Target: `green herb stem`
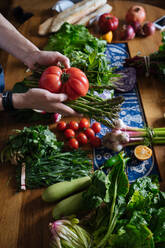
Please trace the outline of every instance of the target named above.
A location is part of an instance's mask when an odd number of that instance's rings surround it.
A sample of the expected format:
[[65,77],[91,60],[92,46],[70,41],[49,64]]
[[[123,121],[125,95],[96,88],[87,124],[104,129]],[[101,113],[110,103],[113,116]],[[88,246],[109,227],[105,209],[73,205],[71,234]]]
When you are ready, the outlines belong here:
[[113,86],[109,85],[93,85],[93,84],[89,86],[89,89],[98,90],[102,90],[106,89],[108,90],[112,90],[116,87],[112,85]]
[[165,139],[165,129],[163,130],[160,129],[158,130],[153,129],[153,136],[156,137],[164,137]]
[[[116,176],[114,188],[114,191],[112,204],[110,210],[109,225],[108,230],[104,237],[97,246],[97,248],[102,247],[104,247],[104,245],[107,241],[109,237],[113,231],[115,219],[114,212],[116,201],[117,196],[118,180],[118,173]],[[113,218],[114,216],[114,220]],[[119,174],[119,171],[118,172]]]

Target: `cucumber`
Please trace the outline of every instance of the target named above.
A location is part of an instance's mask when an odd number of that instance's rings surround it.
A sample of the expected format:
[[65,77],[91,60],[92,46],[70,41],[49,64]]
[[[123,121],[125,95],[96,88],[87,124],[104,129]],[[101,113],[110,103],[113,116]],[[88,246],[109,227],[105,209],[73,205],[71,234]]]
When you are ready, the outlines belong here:
[[57,203],[53,209],[52,214],[54,219],[56,220],[61,218],[62,217],[63,217],[75,214],[84,210],[83,198],[82,195],[84,191],[77,193],[66,198],[62,200],[58,203]]
[[42,199],[47,202],[56,202],[70,195],[83,190],[87,188],[91,183],[91,178],[88,176],[84,177],[83,177],[71,180],[72,181],[65,181],[54,184],[48,187],[42,194]]

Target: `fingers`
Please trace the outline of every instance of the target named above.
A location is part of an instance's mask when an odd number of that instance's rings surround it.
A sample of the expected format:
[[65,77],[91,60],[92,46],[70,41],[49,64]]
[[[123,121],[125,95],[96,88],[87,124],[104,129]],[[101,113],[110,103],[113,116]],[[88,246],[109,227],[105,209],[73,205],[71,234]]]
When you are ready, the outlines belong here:
[[53,93],[51,93],[52,95],[52,100],[54,100],[54,102],[58,103],[59,102],[63,102],[67,100],[68,98],[68,96],[66,94],[62,93],[57,94]]
[[82,115],[76,112],[71,108],[61,102],[65,102],[68,98],[68,97],[66,94],[62,93],[58,94],[52,93],[44,89],[32,88],[34,89],[29,89],[25,94],[24,99],[25,105],[24,107],[28,109],[34,109],[43,110],[50,113],[57,112],[60,114],[67,116],[73,116],[82,117]]
[[37,51],[30,55],[32,56],[27,56],[27,60],[25,64],[31,69],[34,69],[36,63],[40,65],[58,65],[59,63],[64,65],[65,68],[70,68],[70,63],[69,58],[68,58],[64,55],[58,52],[48,51]]
[[71,108],[61,102],[65,102],[66,101],[68,97],[67,95],[62,93],[58,94],[56,94],[52,93],[53,99],[54,97],[54,102],[56,102],[55,107],[57,110],[57,112],[63,115],[68,116],[73,116],[82,117],[83,115],[78,113]]
[[69,59],[65,56],[59,53],[57,59],[57,60],[63,64],[65,68],[70,68],[70,63]]
[[42,53],[44,56],[45,57],[43,61],[42,62],[42,63],[51,65],[56,64],[58,65],[59,63],[64,65],[65,68],[70,68],[70,62],[69,58],[68,58],[64,55],[58,52],[54,52],[48,51],[49,52],[43,51],[43,53]]
[[81,114],[79,114],[69,107],[62,103],[56,103],[55,106],[56,111],[60,114],[64,115],[65,116],[74,116],[81,117]]

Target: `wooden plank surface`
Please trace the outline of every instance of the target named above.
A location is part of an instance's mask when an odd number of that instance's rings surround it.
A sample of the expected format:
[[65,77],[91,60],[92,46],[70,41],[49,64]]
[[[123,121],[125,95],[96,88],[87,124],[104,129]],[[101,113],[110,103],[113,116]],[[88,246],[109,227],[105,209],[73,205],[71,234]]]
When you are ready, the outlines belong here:
[[[0,216],[0,247],[5,248],[48,248],[49,237],[48,224],[52,219],[51,215],[52,205],[43,203],[40,197],[42,190],[30,190],[26,192],[22,192],[16,193],[14,178],[14,168],[9,165],[5,167],[2,164],[0,175],[0,196],[0,207],[1,211]],[[165,126],[165,120],[162,115],[165,111],[164,101],[165,85],[152,78],[145,79],[147,78],[139,79],[138,80],[141,97],[147,122],[152,127]],[[158,30],[155,35],[147,38],[137,38],[128,42],[129,51],[131,56],[134,56],[140,50],[142,55],[147,55],[154,51],[156,51],[161,42],[160,32]],[[8,56],[7,63],[5,69],[6,89],[11,89],[15,83],[23,79],[26,75],[26,68],[22,63],[11,56]],[[21,27],[21,32],[39,47],[42,48],[48,39],[37,35],[38,27],[45,16],[37,16],[32,18]],[[9,115],[1,112],[0,115],[1,122],[0,131],[0,145],[2,146],[5,140],[12,131],[13,128],[21,128],[27,123],[15,123]],[[112,13],[119,17],[121,23],[123,23],[126,10],[132,5],[132,2],[120,1],[113,1],[112,5],[110,0],[109,2],[113,7]],[[160,147],[155,147],[154,149],[163,182],[165,182],[165,154],[164,152],[165,146]],[[147,12],[147,19],[152,21],[164,14],[164,10],[148,5],[142,4]],[[118,33],[113,37],[119,37]]]

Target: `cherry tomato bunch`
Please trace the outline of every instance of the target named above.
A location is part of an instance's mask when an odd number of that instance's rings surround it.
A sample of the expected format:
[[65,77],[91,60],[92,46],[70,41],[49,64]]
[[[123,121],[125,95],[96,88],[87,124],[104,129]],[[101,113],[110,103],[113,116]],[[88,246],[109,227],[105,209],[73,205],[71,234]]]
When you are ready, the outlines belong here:
[[99,147],[101,144],[101,139],[95,135],[101,131],[101,124],[98,122],[94,122],[90,127],[90,123],[88,119],[84,118],[83,118],[78,122],[73,120],[68,123],[65,123],[67,122],[60,120],[62,121],[58,122],[57,127],[58,130],[63,132],[65,138],[66,140],[67,138],[69,147],[73,149],[77,149],[81,146],[85,145],[89,143],[92,147]]

